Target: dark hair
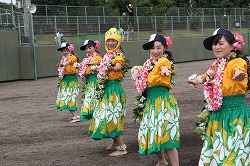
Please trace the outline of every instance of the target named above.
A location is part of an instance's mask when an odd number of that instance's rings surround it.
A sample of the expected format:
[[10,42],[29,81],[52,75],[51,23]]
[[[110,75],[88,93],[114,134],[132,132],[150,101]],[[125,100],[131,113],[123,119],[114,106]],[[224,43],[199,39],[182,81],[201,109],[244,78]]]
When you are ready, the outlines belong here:
[[[250,90],[250,63],[248,58],[246,57],[249,55],[244,54],[243,51],[239,50],[232,50],[231,52],[237,53],[236,54],[236,58],[241,58],[245,60],[247,64],[247,73],[248,77],[247,90]],[[213,44],[217,44],[223,35],[219,35],[215,37],[213,41]],[[232,41],[228,38],[225,36],[224,36],[226,40],[227,40],[230,45],[231,45],[235,42],[233,41]]]
[[167,50],[166,49],[165,54],[169,55],[167,57],[168,60],[173,62],[174,61],[172,52],[171,52]]

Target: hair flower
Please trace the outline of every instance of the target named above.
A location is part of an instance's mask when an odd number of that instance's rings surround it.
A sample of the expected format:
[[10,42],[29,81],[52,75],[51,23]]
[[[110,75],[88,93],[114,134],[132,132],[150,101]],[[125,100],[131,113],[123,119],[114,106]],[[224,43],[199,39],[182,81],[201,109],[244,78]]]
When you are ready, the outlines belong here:
[[165,36],[167,48],[170,48],[172,44],[172,38],[171,40],[170,36],[167,36],[166,38]]
[[240,49],[245,45],[244,40],[242,35],[237,32],[235,32],[234,35],[236,41],[233,45],[233,49],[235,50],[239,50]]
[[99,41],[97,40],[93,42],[97,45],[95,45],[95,49],[98,50],[99,49],[101,45]]

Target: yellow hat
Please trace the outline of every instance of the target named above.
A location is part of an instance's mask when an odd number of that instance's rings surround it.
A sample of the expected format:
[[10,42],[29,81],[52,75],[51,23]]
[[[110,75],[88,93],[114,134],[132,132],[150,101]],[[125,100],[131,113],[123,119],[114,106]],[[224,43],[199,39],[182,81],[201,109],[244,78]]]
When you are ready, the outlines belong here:
[[111,50],[107,50],[109,49],[107,47],[105,43],[105,47],[108,52],[109,53],[113,52],[115,50],[119,47],[120,47],[121,41],[121,32],[115,28],[110,28],[105,34],[105,42],[109,39],[116,39],[114,40],[118,41],[118,43],[115,49]]

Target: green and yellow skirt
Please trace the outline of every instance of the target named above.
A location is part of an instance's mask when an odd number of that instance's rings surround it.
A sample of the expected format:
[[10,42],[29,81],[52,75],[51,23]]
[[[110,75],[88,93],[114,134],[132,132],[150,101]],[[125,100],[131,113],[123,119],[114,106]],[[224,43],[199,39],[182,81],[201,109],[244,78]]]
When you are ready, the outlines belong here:
[[142,121],[140,122],[140,126],[138,136],[139,150],[139,154],[143,155],[147,155],[155,153],[160,151],[164,149],[168,149],[179,148],[180,146],[179,122],[179,109],[175,98],[169,91],[167,87],[161,86],[154,86],[146,89],[146,101]]
[[91,119],[94,111],[95,110],[98,103],[98,101],[95,97],[97,82],[97,74],[88,74],[90,75],[86,76],[87,81],[83,92],[84,94],[82,100],[82,104],[80,116],[80,120],[84,121],[89,120]]
[[56,103],[56,108],[60,110],[69,110],[73,111],[77,110],[77,103],[79,91],[79,84],[78,79],[76,74],[70,74],[68,75],[64,75],[64,77],[60,80],[59,84],[59,88]]
[[98,140],[105,138],[114,138],[114,137],[122,135],[124,130],[125,117],[126,113],[126,97],[125,92],[121,85],[119,80],[108,80],[106,83],[106,88],[104,93],[102,99],[100,99],[96,110],[94,111],[93,116],[91,120],[89,130],[88,132],[91,137],[92,138]]
[[220,110],[211,113],[206,131],[205,139],[203,145],[199,162],[199,166],[235,166],[245,166],[250,165],[250,110],[246,104],[244,99],[246,95],[242,95],[230,96],[223,97],[223,102]]

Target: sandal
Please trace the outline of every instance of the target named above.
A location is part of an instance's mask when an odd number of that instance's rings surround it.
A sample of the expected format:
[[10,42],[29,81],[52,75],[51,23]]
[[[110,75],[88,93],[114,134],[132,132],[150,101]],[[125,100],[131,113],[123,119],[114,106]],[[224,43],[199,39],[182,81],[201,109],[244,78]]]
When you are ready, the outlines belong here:
[[117,145],[116,148],[117,150],[116,151],[111,153],[111,154],[108,155],[112,157],[113,157],[127,154],[126,145],[124,144],[120,146]]

